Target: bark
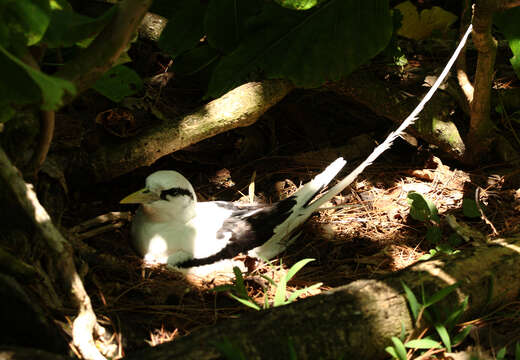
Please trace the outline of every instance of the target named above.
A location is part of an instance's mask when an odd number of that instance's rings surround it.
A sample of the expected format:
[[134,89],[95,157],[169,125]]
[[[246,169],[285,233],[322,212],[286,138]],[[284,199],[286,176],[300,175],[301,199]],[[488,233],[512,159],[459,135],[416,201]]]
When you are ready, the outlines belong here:
[[55,353],[50,353],[42,350],[36,349],[17,347],[2,347],[0,350],[0,359],[7,360],[13,359],[14,360],[69,360],[73,358],[67,357],[59,355]]
[[[76,270],[72,248],[68,242],[55,227],[45,209],[41,206],[31,185],[25,183],[19,172],[10,162],[2,148],[0,146],[0,180],[5,186],[5,194],[23,214],[25,218],[34,228],[37,235],[36,239],[43,241],[50,256],[57,276],[55,284],[62,284],[68,292],[67,297],[76,308],[78,313],[72,327],[73,339],[74,344],[85,359],[105,359],[96,348],[93,339],[94,335],[101,336],[105,334],[104,329],[98,326],[94,312],[88,295],[85,290],[81,279]],[[36,244],[32,244],[35,249]]]
[[161,157],[218,134],[235,128],[248,126],[257,121],[259,117],[291,91],[292,86],[288,81],[274,80],[269,80],[262,82],[247,83],[208,103],[189,115],[185,115],[177,119],[170,119],[124,142],[116,144],[105,144],[89,156],[86,165],[97,182],[104,181],[129,172],[139,167],[150,165]]
[[247,314],[239,319],[223,322],[175,341],[128,355],[127,360],[192,359],[217,359],[221,355],[214,344],[227,342],[232,344],[235,352],[241,351],[246,359],[289,359],[289,348],[294,349],[297,359],[376,359],[385,357],[384,347],[391,344],[390,337],[399,337],[402,324],[409,334],[412,330],[412,321],[403,292],[401,282],[405,283],[418,295],[422,285],[426,294],[430,296],[440,289],[458,282],[460,287],[439,304],[445,307],[452,306],[469,296],[469,305],[463,317],[467,318],[488,312],[499,305],[516,300],[520,293],[520,274],[517,270],[520,265],[520,235],[508,240],[501,239],[488,243],[477,243],[458,254],[420,263],[381,280],[359,280],[326,293],[299,301],[288,306]]
[[[404,99],[396,94],[395,89],[391,89],[384,83],[368,72],[357,71],[342,81],[328,84],[327,88],[350,98],[366,106],[376,114],[388,118],[399,125],[418,104],[422,96]],[[445,93],[438,91],[424,108],[413,127],[408,130],[413,134],[423,139],[428,143],[436,145],[449,156],[454,159],[460,160],[465,152],[465,145],[450,115],[450,107],[446,105],[451,102],[450,96]]]
[[481,160],[482,155],[489,152],[489,147],[495,139],[496,134],[494,130],[494,125],[490,118],[491,100],[491,91],[497,47],[497,42],[494,38],[491,33],[493,18],[493,13],[496,9],[496,0],[478,0],[475,5],[475,9],[473,21],[474,27],[472,38],[478,53],[477,66],[475,76],[473,100],[470,105],[471,117],[470,124],[470,128],[467,138],[468,148],[472,150],[465,155],[465,162],[471,164],[475,164]]

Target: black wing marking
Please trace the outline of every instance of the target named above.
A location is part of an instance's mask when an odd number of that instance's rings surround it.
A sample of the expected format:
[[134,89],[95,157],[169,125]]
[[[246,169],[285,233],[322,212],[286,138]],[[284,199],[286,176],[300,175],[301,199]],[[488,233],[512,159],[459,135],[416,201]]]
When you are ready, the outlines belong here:
[[245,206],[224,202],[216,202],[218,206],[233,210],[232,216],[224,222],[223,226],[217,233],[217,237],[223,237],[227,233],[231,233],[231,237],[228,244],[216,254],[203,258],[192,259],[176,265],[185,268],[210,264],[223,259],[230,259],[242,253],[244,253],[261,245],[268,241],[274,234],[275,227],[284,222],[290,215],[297,202],[294,197],[289,197],[273,205],[251,206]]

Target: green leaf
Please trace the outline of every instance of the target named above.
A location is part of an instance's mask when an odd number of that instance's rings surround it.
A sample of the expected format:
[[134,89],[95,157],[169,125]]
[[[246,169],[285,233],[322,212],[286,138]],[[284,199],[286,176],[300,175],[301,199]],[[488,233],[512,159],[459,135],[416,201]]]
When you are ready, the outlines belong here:
[[394,348],[398,359],[401,360],[406,360],[407,358],[407,352],[403,343],[396,337],[392,337],[391,339],[394,345]]
[[441,241],[442,237],[442,232],[439,226],[429,226],[427,229],[426,236],[426,240],[432,244],[437,244]]
[[204,23],[205,30],[209,44],[215,49],[217,49],[224,53],[228,53],[235,49],[244,36],[245,23],[254,15],[260,12],[262,3],[258,0],[210,0],[205,16]]
[[441,347],[438,341],[432,340],[433,339],[428,339],[424,338],[426,339],[417,339],[409,341],[404,344],[407,348],[421,349],[425,349],[440,348]]
[[[48,0],[27,0],[5,1],[0,2],[0,22],[3,28],[3,41],[2,46],[11,46],[23,38],[23,45],[31,46],[37,44],[42,38],[50,22],[50,8]],[[17,44],[22,46],[22,43]]]
[[216,347],[219,352],[228,360],[246,360],[246,358],[240,349],[237,349],[231,342],[228,338],[225,338],[219,341],[212,341],[211,344]]
[[277,285],[273,305],[275,307],[285,305],[286,300],[286,296],[287,274],[280,279],[280,280]]
[[520,360],[520,342],[517,342],[515,346],[515,360]]
[[97,91],[115,103],[122,101],[126,97],[134,94],[142,90],[143,86],[143,82],[137,73],[133,70],[123,65],[119,65],[108,70],[101,78],[97,80],[93,87]]
[[66,93],[75,94],[76,92],[74,85],[70,82],[59,78],[47,75],[25,64],[0,46],[0,79],[0,98],[3,103],[14,103],[21,104],[41,102],[40,108],[43,110],[57,110],[62,104],[62,98]]
[[246,296],[244,297],[248,297],[248,295],[247,291],[245,287],[244,280],[240,268],[234,265],[233,270],[235,275],[236,281],[236,285],[237,293]]
[[402,26],[399,30],[398,35],[417,40],[425,39],[429,37],[434,30],[445,31],[457,20],[457,16],[437,6],[434,6],[430,9],[424,9],[419,13],[416,6],[409,1],[401,2],[395,7],[403,14]]
[[456,309],[449,314],[445,322],[444,322],[447,327],[450,328],[454,326],[457,322],[466,309],[469,301],[469,297],[467,295],[464,300],[456,307]]
[[200,41],[204,35],[204,28],[203,23],[206,10],[206,6],[203,1],[185,0],[179,0],[171,7],[175,7],[173,14],[168,20],[168,22],[159,39],[158,45],[171,56],[175,57],[182,53],[195,47]]
[[451,352],[451,342],[450,337],[444,325],[440,324],[436,324],[435,327],[435,328],[441,339],[447,351],[447,352]]
[[455,284],[443,288],[430,297],[423,305],[426,308],[440,301],[446,297],[449,294],[459,287],[459,283],[455,283]]
[[506,347],[502,347],[497,353],[496,356],[496,360],[502,360],[504,359],[507,352],[507,351]]
[[453,344],[460,344],[469,334],[473,327],[474,326],[471,325],[464,327],[463,330],[458,333],[453,339]]
[[393,359],[398,359],[398,357],[397,353],[394,348],[394,347],[389,346],[385,348],[385,351],[392,356]]
[[431,220],[437,223],[440,223],[440,219],[438,215],[437,209],[434,203],[427,199],[421,194],[416,192],[410,192],[407,196],[411,201],[410,215],[416,220],[425,222]]
[[258,311],[262,309],[251,299],[244,299],[235,295],[231,293],[229,293],[229,297],[230,296],[237,301],[245,305]]
[[520,8],[516,7],[505,11],[494,13],[493,20],[494,23],[503,34],[508,41],[510,47],[513,54],[513,58],[510,58],[510,62],[518,78],[520,78],[520,29],[518,26],[518,19],[520,19]]
[[433,257],[437,254],[438,251],[435,249],[430,249],[428,254],[425,254],[421,256],[418,260],[422,261],[431,259]]
[[298,297],[307,292],[318,288],[324,284],[321,282],[309,286],[302,289],[297,290],[293,292],[287,301],[287,303],[290,303],[296,300]]
[[11,119],[15,114],[16,112],[13,108],[13,107],[9,105],[4,103],[5,104],[0,103],[0,124],[4,123]]
[[304,266],[310,262],[315,261],[315,259],[309,258],[305,259],[303,259],[299,261],[291,267],[286,275],[286,280],[287,282],[291,280],[294,275],[301,270]]
[[51,13],[51,23],[44,37],[44,41],[50,48],[65,47],[69,47],[76,44],[80,44],[87,39],[91,39],[97,35],[108,23],[112,18],[117,10],[116,6],[112,6],[108,11],[96,18],[92,18],[75,12],[67,1],[63,0],[52,0],[56,4]]
[[206,97],[216,97],[248,80],[252,74],[262,73],[264,78],[287,79],[291,81],[298,87],[310,88],[319,86],[328,80],[333,81],[347,75],[384,49],[390,38],[392,31],[392,21],[387,0],[346,1],[342,0],[330,0],[319,7],[308,11],[297,11],[289,10],[269,2],[264,2],[263,12],[249,23],[244,40],[233,52],[223,57],[217,66],[210,82]]
[[275,2],[279,4],[279,5],[289,9],[298,10],[308,10],[322,3],[327,0],[275,0]]
[[288,340],[289,359],[290,360],[297,360],[297,356],[296,351],[294,347],[293,341],[291,337],[289,337]]
[[462,207],[463,205],[463,212],[464,216],[471,218],[480,218],[481,216],[480,212],[476,203],[474,199],[466,198],[465,199],[464,197]]
[[220,53],[206,43],[189,50],[176,57],[171,70],[176,74],[187,76],[201,71],[216,62],[220,57]]
[[402,286],[405,292],[405,295],[409,304],[414,320],[417,320],[418,315],[421,308],[421,306],[417,300],[416,296],[414,294],[408,286],[402,281],[401,282]]

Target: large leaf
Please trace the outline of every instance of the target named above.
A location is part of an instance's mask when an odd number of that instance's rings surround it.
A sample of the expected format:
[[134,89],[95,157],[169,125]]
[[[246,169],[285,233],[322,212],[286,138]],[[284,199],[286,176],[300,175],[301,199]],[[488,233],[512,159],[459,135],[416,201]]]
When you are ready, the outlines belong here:
[[445,31],[457,20],[457,16],[437,6],[434,6],[430,9],[424,9],[419,13],[416,6],[409,1],[401,2],[394,8],[399,10],[403,16],[402,25],[398,32],[399,35],[416,40],[420,40],[428,38],[434,30]]
[[502,12],[496,13],[494,16],[494,21],[498,28],[504,35],[508,41],[513,54],[513,56],[510,61],[515,72],[518,78],[520,78],[520,28],[518,24],[520,20],[520,7],[518,7]]
[[49,47],[68,47],[90,38],[98,34],[114,15],[116,10],[116,6],[113,6],[101,16],[97,18],[92,18],[80,14],[74,11],[70,5],[66,0],[54,0],[51,15],[51,23],[45,35],[44,40]]
[[137,73],[133,70],[123,65],[119,65],[108,70],[101,78],[97,80],[93,88],[106,97],[115,102],[120,102],[126,97],[134,94],[141,90],[143,86],[143,82]]
[[204,23],[205,30],[209,44],[213,47],[225,53],[230,52],[235,49],[244,34],[245,22],[252,16],[258,13],[261,9],[261,2],[258,0],[212,0],[209,4],[206,13]]
[[194,74],[206,68],[215,62],[220,57],[220,53],[214,48],[205,43],[199,46],[185,52],[177,57],[176,58],[173,64],[172,69],[174,73],[185,76]]
[[0,79],[0,103],[16,103],[20,104],[41,102],[41,109],[46,110],[57,110],[62,104],[62,98],[66,92],[73,94],[76,92],[74,85],[70,82],[59,78],[47,75],[25,64],[0,46]]
[[196,0],[178,0],[174,6],[173,15],[169,17],[168,22],[160,37],[158,44],[161,48],[167,52],[173,57],[175,57],[185,51],[194,48],[204,35],[204,17],[206,9],[206,5],[202,1]]
[[413,191],[408,193],[407,198],[409,199],[410,207],[410,214],[413,219],[419,221],[423,221],[423,222],[431,220],[438,224],[440,220],[437,209],[434,203],[430,200],[424,197],[422,194]]
[[0,32],[2,36],[0,45],[7,47],[14,44],[14,42],[23,41],[23,45],[31,46],[39,42],[43,36],[50,22],[50,8],[48,0],[0,0]]
[[290,9],[299,10],[307,10],[318,5],[327,0],[275,0],[275,2],[282,6]]
[[316,87],[328,80],[336,80],[348,74],[377,54],[387,45],[392,32],[392,21],[387,0],[371,0],[359,1],[331,0],[317,8],[309,11],[299,11],[289,10],[272,3],[266,2],[262,13],[248,24],[247,36],[237,49],[222,59],[216,68],[206,96],[215,97],[241,84],[253,73],[260,71],[267,78],[282,78],[290,80],[298,87]]

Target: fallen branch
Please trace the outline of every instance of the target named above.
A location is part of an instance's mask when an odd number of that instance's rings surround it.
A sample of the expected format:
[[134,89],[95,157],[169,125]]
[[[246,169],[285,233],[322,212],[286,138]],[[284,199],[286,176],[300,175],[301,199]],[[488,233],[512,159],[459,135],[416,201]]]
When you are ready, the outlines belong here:
[[56,270],[68,291],[69,299],[77,306],[78,314],[73,324],[73,341],[84,359],[91,359],[100,360],[105,358],[95,347],[93,335],[104,336],[104,329],[97,325],[96,318],[88,295],[85,290],[81,279],[76,270],[72,248],[68,242],[55,227],[45,209],[41,206],[31,184],[26,184],[18,170],[13,166],[2,148],[0,148],[0,176],[6,187],[8,194],[23,212],[44,241],[51,252]]
[[385,346],[390,345],[392,336],[400,337],[402,325],[409,334],[413,332],[412,319],[410,315],[401,282],[406,283],[417,295],[423,286],[426,294],[430,296],[442,288],[457,283],[460,287],[440,305],[451,306],[469,296],[469,304],[464,317],[469,318],[516,300],[520,291],[520,273],[516,270],[520,265],[520,236],[510,239],[499,239],[487,244],[478,243],[456,255],[441,257],[417,264],[401,272],[380,280],[359,280],[326,293],[305,299],[290,305],[245,315],[235,320],[225,321],[169,343],[128,355],[125,359],[132,360],[179,359],[214,359],[222,357],[215,344],[230,343],[235,353],[240,350],[246,359],[288,359],[290,348],[296,353],[296,359],[340,358],[349,359],[376,359],[385,357]]
[[249,126],[256,122],[260,116],[277,103],[291,91],[293,87],[289,82],[280,80],[266,80],[266,81],[248,83],[234,89],[216,100],[212,101],[190,114],[177,119],[166,121],[122,143],[116,144],[106,144],[93,153],[88,155],[88,162],[84,165],[89,167],[92,174],[96,181],[104,181],[129,172],[139,167],[150,165],[161,157],[216,135],[235,128]]

